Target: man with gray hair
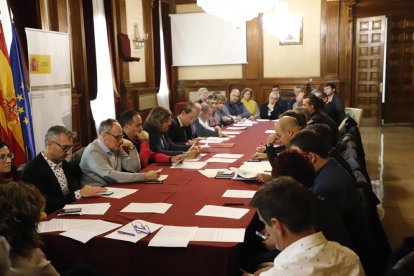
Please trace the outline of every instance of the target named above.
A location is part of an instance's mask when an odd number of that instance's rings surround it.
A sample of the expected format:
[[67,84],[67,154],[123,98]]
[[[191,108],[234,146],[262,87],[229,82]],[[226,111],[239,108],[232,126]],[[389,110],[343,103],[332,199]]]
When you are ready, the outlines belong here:
[[[152,181],[158,179],[160,171],[151,171],[144,173],[136,173],[140,168],[140,159],[136,148],[132,142],[123,138],[122,128],[116,119],[108,119],[101,122],[99,126],[98,133],[99,137],[87,146],[80,161],[80,165],[83,175],[82,184],[87,184],[103,186],[109,183],[120,183],[135,182]],[[128,148],[129,154],[126,153],[123,148]]]
[[209,95],[209,91],[204,87],[202,87],[198,89],[199,101],[198,101],[200,104],[206,101]]
[[65,160],[73,148],[73,133],[68,129],[62,126],[52,126],[47,132],[45,136],[45,150],[39,154],[25,166],[23,173],[23,180],[36,186],[44,196],[46,200],[45,212],[49,214],[82,197],[87,197],[100,196],[100,193],[104,192],[105,188],[89,186],[85,186],[81,189],[80,181],[82,175],[78,164],[74,161],[68,162]]

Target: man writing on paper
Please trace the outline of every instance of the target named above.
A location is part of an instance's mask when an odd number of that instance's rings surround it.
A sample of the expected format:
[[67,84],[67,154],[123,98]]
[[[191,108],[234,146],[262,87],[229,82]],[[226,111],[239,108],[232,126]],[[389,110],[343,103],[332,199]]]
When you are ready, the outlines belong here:
[[[279,275],[329,275],[333,274],[338,275],[365,275],[362,266],[358,257],[352,250],[335,242],[328,241],[325,237],[322,232],[315,232],[312,213],[313,211],[311,194],[307,189],[290,177],[280,177],[275,180],[266,183],[264,187],[255,194],[252,200],[251,205],[257,209],[260,219],[265,225],[266,230],[275,242],[274,247],[282,251],[274,260],[273,266],[266,267],[256,272],[254,275],[268,276]],[[244,273],[245,276],[252,274]]]
[[81,176],[82,176],[78,163],[73,161],[69,162],[65,160],[73,148],[73,133],[68,129],[62,126],[53,126],[47,130],[45,137],[45,150],[39,154],[25,166],[23,173],[23,180],[36,186],[46,199],[45,213],[49,214],[82,197],[87,197],[100,196],[100,193],[107,189],[100,187],[95,187],[87,185],[80,189]]
[[136,148],[139,153],[141,168],[145,168],[149,162],[166,163],[176,163],[182,159],[183,155],[181,154],[173,156],[169,156],[161,153],[154,152],[150,149],[148,139],[149,141],[149,134],[143,130],[142,120],[138,112],[130,110],[125,112],[120,115],[119,121],[122,127],[125,139],[130,141],[134,144]]
[[[109,183],[118,183],[135,182],[152,181],[157,180],[160,175],[160,171],[151,171],[144,173],[136,173],[141,167],[137,149],[132,142],[123,138],[122,129],[119,123],[114,119],[107,119],[99,125],[98,133],[99,137],[87,146],[83,154],[80,165],[83,175],[82,184],[91,184],[98,183],[98,185],[103,186]],[[129,150],[129,155],[124,151],[123,146]]]

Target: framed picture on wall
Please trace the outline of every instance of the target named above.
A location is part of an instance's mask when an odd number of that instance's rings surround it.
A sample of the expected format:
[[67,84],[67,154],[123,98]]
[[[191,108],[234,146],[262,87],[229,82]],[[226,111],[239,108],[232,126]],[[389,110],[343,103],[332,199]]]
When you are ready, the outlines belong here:
[[284,28],[280,37],[279,41],[279,45],[302,45],[303,43],[303,17],[299,16],[290,16],[285,23],[286,28]]

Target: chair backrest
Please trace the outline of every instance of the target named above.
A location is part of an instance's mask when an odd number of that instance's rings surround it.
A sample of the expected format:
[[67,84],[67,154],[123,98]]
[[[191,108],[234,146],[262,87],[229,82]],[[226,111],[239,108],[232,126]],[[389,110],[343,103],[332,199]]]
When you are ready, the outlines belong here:
[[359,127],[360,123],[363,113],[363,109],[357,108],[346,107],[345,110],[345,112],[357,122],[357,123]]
[[130,41],[127,34],[121,33],[118,34],[118,39],[119,49],[121,56],[124,61],[139,61],[140,59],[141,58],[132,57],[131,54],[131,48]]

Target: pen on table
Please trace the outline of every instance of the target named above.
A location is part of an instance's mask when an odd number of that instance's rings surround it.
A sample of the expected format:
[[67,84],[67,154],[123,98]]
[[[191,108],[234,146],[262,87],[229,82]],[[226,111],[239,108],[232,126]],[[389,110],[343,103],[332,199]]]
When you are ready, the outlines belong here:
[[134,235],[136,234],[127,232],[119,230],[116,232],[119,234],[131,236],[136,236]]
[[226,206],[241,206],[245,205],[244,203],[236,202],[226,202],[221,205]]

